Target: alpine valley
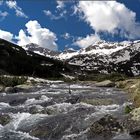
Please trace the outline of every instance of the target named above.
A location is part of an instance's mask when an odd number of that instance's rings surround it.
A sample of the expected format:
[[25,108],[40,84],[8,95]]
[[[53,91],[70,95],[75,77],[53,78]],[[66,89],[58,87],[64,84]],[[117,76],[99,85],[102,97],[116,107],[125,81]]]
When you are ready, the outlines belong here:
[[88,47],[87,48],[83,48],[77,51],[70,48],[71,49],[64,50],[64,52],[59,52],[51,51],[45,48],[42,47],[44,46],[39,46],[36,44],[32,43],[22,47],[28,52],[29,51],[30,51],[38,54],[44,56],[48,57],[54,60],[61,61],[65,64],[69,65],[69,68],[76,73],[83,74],[95,74],[100,73],[104,74],[115,73],[120,73],[129,76],[138,76],[140,73],[140,40],[136,40],[138,41],[126,41],[118,43],[119,42],[106,42],[104,41],[96,42]]

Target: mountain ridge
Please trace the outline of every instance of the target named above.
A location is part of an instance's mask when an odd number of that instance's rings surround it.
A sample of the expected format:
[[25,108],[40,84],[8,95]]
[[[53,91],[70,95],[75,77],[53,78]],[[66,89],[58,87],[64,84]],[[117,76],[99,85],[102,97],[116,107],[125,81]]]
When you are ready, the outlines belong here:
[[0,71],[2,71],[9,74],[16,75],[24,75],[41,77],[46,78],[50,78],[52,77],[57,78],[62,77],[62,75],[61,73],[69,72],[70,70],[66,64],[64,65],[62,61],[58,60],[55,60],[49,57],[46,57],[35,53],[31,51],[25,50],[21,47],[5,40],[4,39],[0,39]]
[[[45,69],[42,67],[48,67],[49,72],[51,72],[51,69],[57,76],[57,70],[59,74],[59,75],[63,75],[65,72],[70,74],[71,75],[81,75],[86,74],[84,75],[93,74],[102,74],[119,73],[124,74],[130,76],[136,76],[140,75],[140,40],[135,41],[123,42],[120,43],[100,41],[101,42],[96,42],[92,45],[86,48],[81,49],[77,51],[69,49],[63,52],[57,52],[51,51],[36,44],[32,43],[22,47],[15,45],[17,47],[14,47],[14,52],[15,50],[17,55],[21,50],[21,54],[27,57],[28,55],[33,62],[33,58],[36,61],[40,63],[36,65],[41,65],[40,69]],[[8,41],[0,40],[0,50],[2,47],[2,43],[5,42],[9,44],[9,43]],[[32,67],[35,67],[36,63],[34,61]],[[1,55],[1,64],[2,66],[2,61],[3,57]],[[16,60],[19,65],[20,65],[20,61]],[[67,71],[63,71],[63,69],[67,69]],[[8,57],[7,54],[3,54],[7,57]],[[14,44],[10,43],[13,47]],[[12,53],[11,56],[15,57]],[[31,60],[28,61],[32,64]],[[32,68],[32,73],[34,73],[33,70]],[[47,58],[47,62],[46,64],[46,60]],[[40,71],[39,68],[38,71]],[[31,71],[30,74],[31,76]],[[45,77],[45,72],[44,75]]]

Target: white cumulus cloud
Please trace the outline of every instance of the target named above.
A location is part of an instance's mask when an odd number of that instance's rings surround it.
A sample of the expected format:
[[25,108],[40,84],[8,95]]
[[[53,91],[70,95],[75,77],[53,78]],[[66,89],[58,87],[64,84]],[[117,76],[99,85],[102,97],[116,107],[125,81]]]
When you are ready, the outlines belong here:
[[16,1],[14,0],[8,0],[10,1],[6,1],[6,5],[11,9],[14,9],[16,14],[16,16],[21,17],[28,18],[28,16],[23,12],[22,8],[18,6]]
[[67,33],[65,33],[62,35],[60,36],[67,40],[68,39],[72,37],[69,33],[65,32]]
[[56,4],[56,10],[53,12],[52,12],[49,10],[43,10],[43,13],[47,16],[52,20],[58,20],[62,18],[66,18],[67,10],[63,8],[65,8],[65,1],[61,1],[57,0],[56,2],[57,6]]
[[4,11],[5,12],[0,11],[0,14],[1,20],[5,19],[6,16],[8,16],[8,12]]
[[63,9],[65,6],[64,1],[56,1],[57,3],[57,7],[55,8],[59,9]]
[[13,37],[13,34],[7,31],[1,30],[0,28],[0,38],[4,39],[8,41],[12,41]]
[[92,35],[88,35],[84,38],[81,37],[77,39],[77,41],[72,44],[78,46],[81,48],[85,48],[91,45],[96,42],[100,41],[101,40],[99,36],[98,35],[90,34]]
[[25,31],[21,29],[19,32],[19,35],[16,37],[18,41],[19,46],[20,45],[25,45],[29,43],[35,43],[41,46],[42,47],[47,48],[51,50],[57,50],[57,45],[55,41],[57,41],[56,35],[53,32],[46,28],[42,28],[40,24],[39,25],[38,21],[34,20],[35,21],[30,21],[25,25],[27,29]]
[[96,33],[101,32],[107,32],[112,34],[116,34],[120,33],[121,36],[124,37],[132,39],[140,37],[140,33],[139,35],[140,29],[140,23],[136,22],[136,13],[127,8],[125,5],[116,1],[79,1],[79,2],[75,11],[73,12],[78,12],[81,18],[82,19],[90,25],[93,30],[95,30]]
[[65,16],[67,12],[68,11],[64,10],[58,14],[57,15],[52,13],[50,10],[43,10],[44,14],[49,17],[51,18],[49,19],[56,20],[60,19],[64,17],[65,17]]

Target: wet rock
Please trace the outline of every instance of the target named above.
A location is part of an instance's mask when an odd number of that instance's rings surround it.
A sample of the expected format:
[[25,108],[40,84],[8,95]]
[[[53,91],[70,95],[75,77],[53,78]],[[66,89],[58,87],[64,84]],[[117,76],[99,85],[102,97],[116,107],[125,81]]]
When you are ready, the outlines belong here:
[[[40,138],[42,140],[48,140],[46,139],[55,140],[59,140],[65,135],[70,133],[71,134],[77,134],[86,129],[89,125],[90,124],[84,121],[86,120],[83,120],[87,117],[87,113],[91,113],[94,111],[84,108],[78,108],[74,111],[73,111],[66,113],[62,113],[55,115],[47,116],[43,118],[39,117],[36,117],[39,119],[34,119],[34,122],[31,123],[32,119],[31,120],[29,118],[25,120],[23,120],[23,124],[18,128],[18,131],[26,132],[33,136]],[[32,114],[31,117],[32,118]]]
[[11,119],[9,115],[7,114],[0,114],[0,124],[4,126],[5,125],[9,123]]
[[94,137],[98,135],[101,135],[106,137],[107,136],[111,136],[115,134],[116,132],[120,132],[123,131],[123,128],[121,124],[117,119],[110,115],[105,115],[105,116],[92,124],[90,128],[89,133],[91,137]]
[[33,86],[24,84],[20,85],[18,85],[14,87],[14,88],[16,92],[27,91],[31,89],[32,87],[33,89]]
[[131,111],[130,116],[131,114],[131,119],[134,121],[140,121],[140,106],[139,108],[135,108],[135,109]]
[[115,83],[109,80],[104,80],[106,81],[99,82],[95,84],[97,87],[114,87],[115,85]]
[[54,105],[55,106],[50,106],[45,109],[44,111],[46,111],[48,115],[55,115],[60,114],[66,112],[67,109],[68,111],[68,107],[64,108],[60,107],[58,107]]
[[58,113],[54,110],[49,108],[46,109],[42,111],[43,115],[44,113],[50,115],[54,115]]
[[0,87],[0,92],[4,91],[4,88],[1,84]]
[[[29,113],[32,114],[42,113],[43,108],[42,110],[43,107],[42,107],[38,105],[39,106],[31,106],[29,109]],[[44,112],[43,114],[45,114]]]
[[14,87],[6,87],[5,90],[6,93],[15,93],[16,91]]
[[83,99],[82,102],[85,103],[93,105],[110,105],[114,102],[113,101],[112,99],[100,99],[97,98],[93,99]]
[[9,102],[9,103],[11,106],[15,106],[23,104],[27,99],[28,98],[18,98],[16,99],[15,99]]
[[38,125],[38,126],[30,131],[30,135],[33,136],[41,138],[44,138],[48,137],[51,133],[52,128],[51,130],[48,126],[42,125]]
[[65,102],[68,103],[75,104],[79,102],[80,102],[80,97],[76,96],[72,96],[68,98]]
[[[69,128],[70,128],[71,125],[74,126],[73,123],[75,124],[76,123],[76,119],[79,117],[77,116],[73,118],[73,114],[69,119],[69,116],[65,114],[61,114],[57,116],[53,116],[49,117],[45,120],[41,122],[33,128],[30,130],[29,134],[32,136],[34,136],[44,140],[50,139],[53,140],[60,140],[65,133],[66,133],[65,131]],[[76,128],[75,132],[76,130],[79,131]]]
[[130,135],[139,136],[140,136],[140,108],[137,108],[133,110],[129,113],[129,116],[128,114],[124,122],[124,125],[127,129]]
[[51,106],[49,105],[54,105],[56,103],[53,101],[45,101],[41,103],[38,104],[44,107]]
[[131,120],[133,119],[129,116],[129,118],[127,115],[127,119],[126,117],[123,123],[124,126],[130,135],[135,136],[140,136],[140,122],[138,121]]

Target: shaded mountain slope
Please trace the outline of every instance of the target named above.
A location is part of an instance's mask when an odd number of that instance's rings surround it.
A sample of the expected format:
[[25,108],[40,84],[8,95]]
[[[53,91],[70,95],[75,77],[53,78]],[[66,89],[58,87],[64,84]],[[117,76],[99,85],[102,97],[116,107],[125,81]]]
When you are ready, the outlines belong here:
[[19,75],[29,75],[41,77],[61,77],[61,73],[63,72],[64,73],[69,71],[68,66],[67,68],[66,64],[64,65],[62,61],[52,59],[52,58],[42,56],[38,54],[36,54],[30,51],[26,51],[22,48],[16,45],[2,39],[0,39],[0,67],[1,71],[4,71],[10,74]]

